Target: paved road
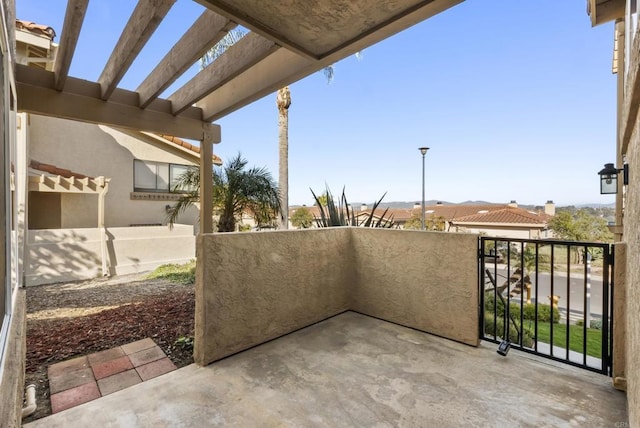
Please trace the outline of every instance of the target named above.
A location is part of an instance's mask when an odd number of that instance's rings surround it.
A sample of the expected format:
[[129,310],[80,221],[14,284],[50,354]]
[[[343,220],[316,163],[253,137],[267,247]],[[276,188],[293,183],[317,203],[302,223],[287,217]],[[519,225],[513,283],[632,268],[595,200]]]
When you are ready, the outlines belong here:
[[[577,319],[583,317],[585,279],[583,271],[572,273],[568,284],[566,272],[555,272],[553,278],[553,294],[561,297],[558,304],[559,309],[564,312],[568,303],[572,318]],[[534,277],[531,277],[532,285],[531,294],[532,300],[535,300],[537,286],[538,299],[542,303],[549,303],[548,295],[551,296],[551,274],[539,272],[537,285]],[[593,316],[601,317],[602,311],[602,297],[603,293],[601,276],[592,274],[591,285],[590,311]],[[491,271],[497,278],[497,282],[498,286],[502,285],[508,276],[506,266],[502,265],[498,265],[498,269],[494,273],[494,266],[489,267]],[[515,298],[519,301],[519,295]],[[568,287],[569,293],[566,292]]]

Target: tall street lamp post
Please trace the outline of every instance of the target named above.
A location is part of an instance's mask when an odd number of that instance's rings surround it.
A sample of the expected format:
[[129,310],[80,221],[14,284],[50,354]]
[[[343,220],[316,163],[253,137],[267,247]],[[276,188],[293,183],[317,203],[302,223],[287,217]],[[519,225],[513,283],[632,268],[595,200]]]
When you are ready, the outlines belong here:
[[429,148],[427,147],[420,147],[419,150],[422,155],[422,200],[421,209],[422,213],[421,218],[421,230],[425,230],[425,156]]

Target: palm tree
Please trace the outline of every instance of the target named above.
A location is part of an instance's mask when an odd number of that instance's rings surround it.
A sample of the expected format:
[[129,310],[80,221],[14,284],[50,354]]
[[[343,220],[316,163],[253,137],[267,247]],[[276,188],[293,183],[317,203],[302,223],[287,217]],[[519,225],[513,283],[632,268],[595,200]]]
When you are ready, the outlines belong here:
[[[288,123],[288,110],[291,104],[291,95],[289,87],[285,86],[277,91],[276,98],[276,104],[278,108],[279,168],[278,183],[280,190],[281,212],[280,228],[284,229],[288,229]],[[247,34],[244,30],[235,29],[230,31],[213,47],[201,58],[200,63],[202,69],[214,61],[230,47]],[[334,73],[334,66],[329,64],[323,71],[328,83],[332,81]],[[361,52],[355,54],[359,60],[361,57]]]
[[277,91],[276,103],[278,110],[278,123],[279,155],[279,183],[281,206],[281,223],[280,227],[284,229],[288,229],[289,218],[288,213],[288,122],[288,110],[291,104],[291,95],[288,85]]
[[[264,167],[253,167],[246,170],[247,162],[240,154],[227,162],[224,167],[213,171],[213,197],[214,207],[218,209],[220,213],[218,228],[219,232],[235,232],[236,218],[247,211],[251,213],[259,227],[269,224],[277,217],[280,210],[280,202],[277,185],[273,179],[270,172]],[[200,173],[199,168],[193,167],[179,177],[176,184],[172,190],[184,192],[183,196],[168,210],[168,222],[170,226],[174,224],[180,214],[199,201]]]

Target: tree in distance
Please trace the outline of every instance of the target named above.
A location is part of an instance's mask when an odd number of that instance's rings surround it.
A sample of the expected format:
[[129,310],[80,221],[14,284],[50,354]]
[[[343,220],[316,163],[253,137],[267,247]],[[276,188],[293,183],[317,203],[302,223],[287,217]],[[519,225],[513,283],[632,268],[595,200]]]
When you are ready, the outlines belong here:
[[312,227],[314,221],[314,217],[309,209],[305,207],[300,207],[302,208],[297,208],[291,217],[291,222],[293,226],[299,229],[304,229]]

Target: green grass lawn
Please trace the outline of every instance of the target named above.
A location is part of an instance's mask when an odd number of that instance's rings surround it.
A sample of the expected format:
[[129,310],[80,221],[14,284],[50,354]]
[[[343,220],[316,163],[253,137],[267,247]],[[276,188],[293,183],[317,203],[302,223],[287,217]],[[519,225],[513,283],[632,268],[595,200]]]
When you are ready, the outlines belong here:
[[179,265],[177,264],[168,264],[162,265],[157,268],[146,277],[150,279],[163,279],[174,282],[184,284],[191,284],[195,282],[195,260],[193,260],[188,263]]
[[[602,330],[587,328],[587,355],[602,359]],[[570,329],[569,344],[570,350],[583,353],[583,326],[571,325]],[[553,326],[553,336],[554,345],[565,349],[567,324],[559,323]],[[537,341],[545,343],[550,343],[550,324],[541,322],[538,325],[538,336]],[[534,322],[525,320],[524,326],[534,332]]]

